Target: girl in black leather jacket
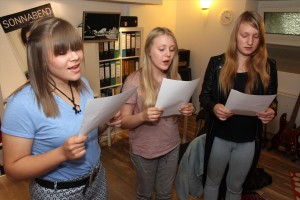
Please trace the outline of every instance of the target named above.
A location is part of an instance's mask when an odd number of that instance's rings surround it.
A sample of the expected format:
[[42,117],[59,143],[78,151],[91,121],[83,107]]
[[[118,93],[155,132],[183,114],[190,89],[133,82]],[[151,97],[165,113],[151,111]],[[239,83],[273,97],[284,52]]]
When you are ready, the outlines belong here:
[[263,123],[268,123],[275,117],[277,109],[277,100],[275,99],[268,109],[259,113],[255,116],[248,116],[236,115],[224,106],[228,97],[230,90],[234,89],[244,93],[255,95],[270,95],[277,94],[277,76],[276,63],[274,60],[267,58],[267,54],[264,31],[264,26],[262,18],[255,12],[245,11],[238,19],[232,32],[228,47],[226,53],[221,55],[212,57],[209,62],[205,75],[201,93],[199,99],[202,106],[209,111],[210,115],[209,119],[206,123],[206,131],[207,135],[205,151],[204,176],[205,187],[204,188],[204,200],[214,200],[218,199],[219,189],[223,175],[227,169],[226,182],[226,199],[236,200],[240,200],[244,182],[251,168],[255,167],[257,163],[260,151],[260,143]]

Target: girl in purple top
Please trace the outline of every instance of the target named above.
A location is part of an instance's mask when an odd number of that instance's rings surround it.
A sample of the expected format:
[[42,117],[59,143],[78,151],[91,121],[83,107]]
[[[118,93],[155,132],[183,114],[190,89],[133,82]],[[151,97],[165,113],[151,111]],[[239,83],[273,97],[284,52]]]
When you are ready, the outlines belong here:
[[[156,199],[172,199],[172,188],[177,168],[180,140],[178,128],[178,116],[161,117],[163,109],[154,107],[163,78],[175,79],[176,80],[180,79],[178,72],[178,48],[176,39],[174,35],[168,28],[160,27],[155,27],[149,34],[146,41],[144,53],[144,62],[142,68],[128,76],[122,90],[124,91],[136,86],[139,86],[137,91],[126,103],[121,109],[122,123],[122,128],[131,130],[129,134],[131,149],[131,159],[136,169],[137,177],[137,199],[152,199],[152,194],[155,190]],[[188,103],[179,110],[182,115],[190,116],[194,111],[192,103]]]

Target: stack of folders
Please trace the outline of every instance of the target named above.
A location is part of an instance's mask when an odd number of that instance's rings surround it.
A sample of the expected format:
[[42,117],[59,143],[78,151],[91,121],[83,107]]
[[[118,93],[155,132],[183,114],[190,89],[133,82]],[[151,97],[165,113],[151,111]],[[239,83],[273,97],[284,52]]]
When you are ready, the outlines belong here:
[[114,60],[110,61],[106,61],[100,62],[99,71],[100,82],[100,86],[101,88],[121,84],[121,65],[120,60]]
[[137,70],[138,68],[139,70],[139,60],[135,58],[131,58],[133,59],[127,59],[122,61],[122,80],[124,81],[129,74]]
[[117,58],[119,57],[119,41],[106,41],[104,42],[99,42],[99,59],[102,60]]
[[122,57],[136,56],[140,56],[141,42],[141,33],[139,32],[122,32],[121,37],[121,41]]
[[113,87],[115,88],[111,88],[101,89],[100,93],[102,98],[103,97],[104,97],[116,95],[120,93],[120,87]]

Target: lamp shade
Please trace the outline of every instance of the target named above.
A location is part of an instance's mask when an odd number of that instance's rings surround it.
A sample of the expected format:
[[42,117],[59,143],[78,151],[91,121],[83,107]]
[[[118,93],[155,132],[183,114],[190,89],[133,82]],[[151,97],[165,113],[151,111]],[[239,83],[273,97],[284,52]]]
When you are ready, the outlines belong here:
[[202,9],[205,10],[205,9],[209,9],[213,0],[200,0],[200,4]]

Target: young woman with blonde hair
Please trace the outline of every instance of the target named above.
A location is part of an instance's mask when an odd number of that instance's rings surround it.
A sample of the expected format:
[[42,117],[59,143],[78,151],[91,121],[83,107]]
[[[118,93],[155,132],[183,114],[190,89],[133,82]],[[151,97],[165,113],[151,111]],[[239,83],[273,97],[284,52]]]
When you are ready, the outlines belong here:
[[[137,175],[137,199],[152,199],[153,192],[155,191],[156,199],[172,199],[172,188],[176,173],[178,160],[180,139],[178,128],[178,116],[161,117],[163,109],[154,107],[163,77],[164,78],[179,80],[180,76],[178,73],[178,48],[176,39],[174,35],[169,29],[162,27],[155,27],[149,34],[146,40],[144,54],[145,59],[143,65],[139,70],[128,76],[122,90],[127,90],[133,87],[139,86],[137,91],[126,103],[121,109],[122,127],[130,130],[129,137],[131,148],[130,154],[132,162],[135,167]],[[195,109],[191,103],[188,103],[179,110],[182,115],[191,115]]]

